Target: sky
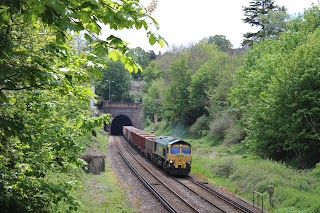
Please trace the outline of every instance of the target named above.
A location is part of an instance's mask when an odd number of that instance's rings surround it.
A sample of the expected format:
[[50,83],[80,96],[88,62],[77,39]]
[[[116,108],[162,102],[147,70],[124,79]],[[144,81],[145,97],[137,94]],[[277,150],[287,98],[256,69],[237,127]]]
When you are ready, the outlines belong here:
[[[169,50],[171,46],[187,46],[197,42],[206,37],[217,35],[225,35],[228,40],[230,40],[234,48],[240,47],[243,40],[243,34],[255,31],[249,24],[245,24],[242,20],[244,17],[243,7],[249,6],[250,0],[164,0],[158,0],[158,4],[156,9],[152,14],[161,27],[156,31],[170,44],[162,49],[158,43],[152,46],[149,44],[144,30],[126,30],[118,32],[111,32],[115,35],[130,43],[129,47],[133,48],[138,46],[142,48],[146,51],[152,50],[157,54],[159,51],[164,52]],[[317,4],[318,0],[275,0],[276,4],[286,7],[289,14],[301,13],[305,9],[310,7],[313,3]],[[103,28],[102,38],[106,37],[110,34],[110,30]],[[151,0],[141,0],[141,3],[146,6],[150,4]]]

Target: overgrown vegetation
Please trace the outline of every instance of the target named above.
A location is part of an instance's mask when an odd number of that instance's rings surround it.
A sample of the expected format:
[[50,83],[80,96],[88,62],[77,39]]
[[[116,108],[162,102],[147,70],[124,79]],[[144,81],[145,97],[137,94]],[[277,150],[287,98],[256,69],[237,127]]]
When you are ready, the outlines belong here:
[[280,6],[276,4],[274,0],[249,0],[249,6],[243,8],[245,18],[243,19],[244,23],[247,23],[257,28],[257,32],[249,32],[244,35],[244,39],[243,43],[251,46],[254,42],[258,42],[270,38],[274,38],[278,36],[282,32],[286,30],[286,19],[288,19],[288,15],[286,13],[286,8]]
[[[193,139],[184,136],[182,138],[192,144],[193,150],[192,174],[219,187],[223,187],[236,194],[252,202],[252,191],[263,193],[264,197],[264,208],[276,213],[291,212],[303,212],[314,213],[319,212],[320,206],[318,199],[320,192],[320,163],[313,170],[298,170],[289,166],[284,163],[274,161],[270,159],[263,159],[250,153],[245,144],[238,144],[226,147],[219,139],[213,139],[209,137],[204,137],[200,139]],[[169,128],[165,127],[165,125],[160,123],[157,127],[153,126],[156,130],[155,134],[162,135],[162,134],[175,135]],[[272,198],[271,206],[269,200],[269,195],[267,191],[269,186],[274,186],[274,193]]]
[[232,105],[239,108],[243,111],[242,121],[246,129],[248,135],[247,142],[253,146],[260,155],[278,160],[283,160],[296,167],[303,168],[310,168],[320,161],[320,124],[319,120],[320,116],[320,71],[318,65],[320,28],[318,23],[320,19],[320,12],[319,7],[315,6],[304,12],[304,15],[295,19],[288,24],[288,31],[281,34],[279,39],[273,40],[267,40],[256,45],[248,51],[244,65],[237,73],[235,86],[232,91]]
[[[274,5],[272,0],[255,0],[250,6],[249,11],[255,10],[253,14],[247,14],[248,18],[259,18],[246,22],[251,24],[257,21],[262,28],[249,49],[246,54],[229,52],[230,42],[222,35],[207,38],[196,44],[182,48],[175,48],[150,63],[150,59],[157,58],[151,51],[148,59],[145,52],[137,49],[130,53],[126,43],[119,38],[111,35],[105,40],[98,39],[102,23],[115,30],[127,28],[145,29],[151,44],[159,43],[162,47],[164,42],[160,36],[148,29],[150,25],[158,27],[157,22],[149,15],[156,5],[156,0],[147,8],[143,8],[139,0],[101,1],[65,1],[5,0],[0,3],[0,171],[0,207],[3,212],[66,212],[78,209],[79,204],[71,192],[76,182],[68,178],[50,178],[54,175],[66,177],[66,173],[82,165],[78,155],[83,149],[83,142],[77,140],[95,127],[111,121],[109,116],[96,117],[89,109],[89,99],[95,99],[90,87],[102,75],[101,70],[106,70],[101,86],[104,90],[100,96],[120,100],[129,100],[125,75],[120,75],[125,87],[114,97],[106,93],[107,86],[106,81],[111,73],[105,68],[106,56],[115,61],[120,60],[124,66],[114,62],[108,64],[124,72],[124,67],[130,71],[141,71],[141,67],[130,57],[137,53],[137,59],[145,69],[143,73],[145,95],[142,102],[145,116],[155,128],[166,129],[173,127],[172,131],[167,133],[181,136],[186,135],[200,140],[189,139],[194,143],[196,163],[193,168],[193,172],[230,184],[230,188],[242,193],[255,189],[264,192],[268,184],[274,184],[280,193],[274,202],[276,211],[283,212],[294,210],[316,212],[319,208],[318,204],[313,203],[320,187],[316,182],[319,178],[320,144],[320,76],[319,63],[320,9],[315,5],[290,22],[286,22],[286,15],[283,8]],[[82,32],[86,41],[75,44],[70,35]],[[306,169],[304,179],[296,170],[285,165]],[[259,165],[263,171],[250,170],[244,165]],[[261,10],[260,5],[267,3],[268,7]],[[266,163],[260,157],[273,159]],[[217,152],[211,150],[212,145],[221,151]],[[280,180],[290,175],[287,183]],[[278,173],[269,176],[273,169]],[[242,183],[243,178],[251,182]],[[135,99],[143,98],[139,94]]]
[[[77,211],[82,213],[95,212],[99,213],[102,212],[136,212],[132,207],[130,203],[126,197],[126,195],[113,171],[111,168],[108,158],[106,158],[106,171],[101,173],[100,175],[94,175],[89,173],[85,173],[81,168],[78,168],[69,173],[65,178],[73,179],[77,179],[81,183],[81,187],[74,188],[71,193],[75,196],[80,203],[80,205]],[[100,128],[96,130],[96,138],[89,134],[81,139],[85,143],[87,147],[85,151],[89,152],[94,151],[107,155],[108,134]],[[60,205],[55,212],[64,212]],[[62,178],[55,174],[51,174],[53,178]]]
[[[278,161],[283,161],[296,168],[313,168],[320,160],[320,124],[319,120],[320,116],[320,80],[318,62],[319,51],[320,13],[319,7],[314,5],[302,15],[286,23],[286,30],[281,29],[275,37],[264,36],[256,42],[246,52],[239,55],[222,51],[214,44],[209,44],[206,39],[189,47],[174,49],[170,52],[164,54],[159,59],[148,66],[143,74],[146,85],[145,89],[146,95],[142,102],[145,115],[150,120],[157,119],[165,121],[177,131],[186,131],[194,137],[203,137],[207,136],[221,139],[225,145],[235,144],[245,142],[255,154]],[[267,10],[281,9],[280,7],[273,5],[273,1],[254,1],[259,5],[265,3],[271,7]]]
[[[56,212],[56,205],[63,207],[60,212],[69,212],[77,209],[79,204],[70,192],[75,185],[73,179],[51,178],[53,174],[63,177],[72,169],[82,165],[79,155],[83,147],[83,142],[77,140],[97,126],[101,127],[104,122],[109,124],[111,117],[107,115],[97,117],[90,111],[89,100],[94,100],[94,95],[91,89],[91,85],[101,74],[101,69],[105,67],[107,56],[116,61],[120,60],[129,71],[137,71],[141,68],[128,54],[128,48],[125,42],[111,34],[106,40],[98,39],[102,24],[106,25],[115,30],[127,28],[144,29],[151,44],[158,43],[163,46],[162,38],[149,29],[149,25],[158,28],[158,24],[150,15],[155,5],[145,9],[138,0],[102,1],[89,1],[67,0],[52,1],[24,0],[5,0],[0,2],[0,175],[0,206],[1,212]],[[75,44],[71,36],[81,32],[86,41]]]
[[[152,121],[154,115],[162,119],[161,123],[150,123],[150,128],[163,134],[174,135],[190,142],[194,147],[192,173],[226,187],[233,192],[251,200],[253,190],[264,194],[266,207],[273,212],[320,212],[320,205],[317,199],[320,195],[319,175],[320,149],[320,101],[319,50],[320,10],[318,6],[314,5],[300,16],[286,23],[275,36],[261,36],[244,55],[234,55],[219,51],[214,45],[201,42],[189,47],[174,50],[166,54],[148,67],[143,75],[148,85],[147,95],[143,102],[146,116]],[[276,188],[270,204],[267,191],[269,185]]]

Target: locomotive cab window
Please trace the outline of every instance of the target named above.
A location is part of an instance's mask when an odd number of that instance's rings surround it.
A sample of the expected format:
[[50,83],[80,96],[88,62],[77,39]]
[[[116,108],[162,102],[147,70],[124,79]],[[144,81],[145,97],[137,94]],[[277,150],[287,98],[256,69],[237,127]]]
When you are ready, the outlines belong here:
[[183,147],[182,150],[182,154],[191,154],[191,148],[189,147]]
[[170,152],[172,154],[180,154],[180,147],[171,147]]

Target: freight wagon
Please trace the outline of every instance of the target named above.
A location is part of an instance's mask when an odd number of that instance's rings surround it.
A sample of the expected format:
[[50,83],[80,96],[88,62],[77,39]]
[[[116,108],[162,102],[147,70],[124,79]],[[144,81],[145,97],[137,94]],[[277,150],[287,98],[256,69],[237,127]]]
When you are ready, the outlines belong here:
[[149,159],[155,164],[159,166],[164,169],[167,173],[178,176],[184,176],[190,173],[191,168],[192,156],[192,148],[190,144],[182,140],[168,136],[159,136],[157,137],[154,135],[131,126],[123,126],[123,135],[126,140],[134,145],[143,155]]

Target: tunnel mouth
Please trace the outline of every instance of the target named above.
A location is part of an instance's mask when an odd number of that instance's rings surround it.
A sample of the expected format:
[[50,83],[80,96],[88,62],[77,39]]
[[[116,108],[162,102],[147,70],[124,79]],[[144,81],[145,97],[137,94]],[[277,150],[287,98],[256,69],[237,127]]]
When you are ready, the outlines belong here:
[[132,126],[132,121],[127,116],[123,115],[118,115],[120,116],[116,116],[112,121],[111,126],[110,135],[113,135],[118,136],[124,134],[122,133],[123,129],[123,126]]

